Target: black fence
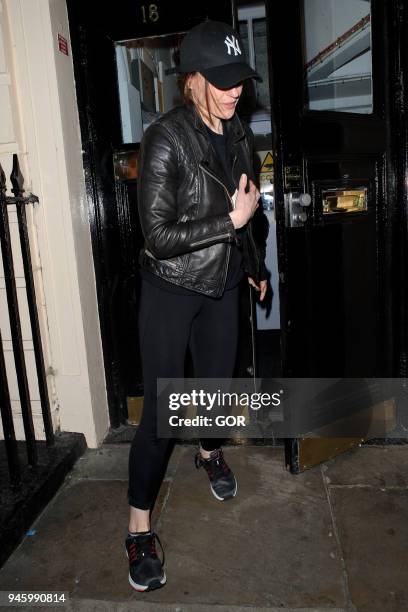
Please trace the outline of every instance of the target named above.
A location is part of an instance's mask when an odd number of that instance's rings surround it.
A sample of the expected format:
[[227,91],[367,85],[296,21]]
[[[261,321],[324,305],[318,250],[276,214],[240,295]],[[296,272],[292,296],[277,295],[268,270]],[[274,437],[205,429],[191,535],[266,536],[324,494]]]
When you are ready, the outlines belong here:
[[[12,172],[10,177],[13,196],[7,196],[6,177],[0,164],[0,240],[13,351],[16,375],[18,386],[28,465],[34,468],[38,462],[38,444],[35,437],[31,404],[17,295],[9,221],[8,206],[15,205],[17,214],[20,242],[32,336],[44,428],[47,446],[54,446],[54,437],[46,379],[32,267],[29,240],[27,228],[26,207],[38,202],[38,198],[31,194],[24,196],[24,180],[19,166],[18,157],[14,153]],[[22,478],[21,458],[18,452],[18,443],[16,439],[1,332],[0,328],[0,407],[8,469],[10,487],[16,489],[21,486]]]

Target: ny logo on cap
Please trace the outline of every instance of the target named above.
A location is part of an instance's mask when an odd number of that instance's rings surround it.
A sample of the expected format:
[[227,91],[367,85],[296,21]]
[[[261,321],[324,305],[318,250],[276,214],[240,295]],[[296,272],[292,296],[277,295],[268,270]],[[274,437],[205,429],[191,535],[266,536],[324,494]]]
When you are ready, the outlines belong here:
[[233,50],[235,56],[242,53],[240,49],[238,41],[235,36],[226,36],[224,42],[227,46],[228,51],[228,55],[231,55]]

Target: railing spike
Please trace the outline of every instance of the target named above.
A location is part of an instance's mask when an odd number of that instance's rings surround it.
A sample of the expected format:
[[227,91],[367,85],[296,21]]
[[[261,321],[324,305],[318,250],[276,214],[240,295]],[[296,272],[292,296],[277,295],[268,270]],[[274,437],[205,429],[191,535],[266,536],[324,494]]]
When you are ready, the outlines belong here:
[[13,154],[13,163],[12,170],[10,178],[12,185],[12,190],[13,194],[17,197],[21,196],[24,192],[23,186],[24,184],[24,178],[21,171],[17,154]]

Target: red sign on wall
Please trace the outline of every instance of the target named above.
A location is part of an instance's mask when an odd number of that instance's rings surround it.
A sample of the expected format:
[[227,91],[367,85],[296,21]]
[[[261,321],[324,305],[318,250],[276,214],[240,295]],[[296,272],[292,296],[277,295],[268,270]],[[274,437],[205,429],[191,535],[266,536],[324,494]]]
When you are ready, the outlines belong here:
[[68,56],[68,43],[67,39],[62,36],[63,35],[58,34],[58,41],[59,51],[64,54]]

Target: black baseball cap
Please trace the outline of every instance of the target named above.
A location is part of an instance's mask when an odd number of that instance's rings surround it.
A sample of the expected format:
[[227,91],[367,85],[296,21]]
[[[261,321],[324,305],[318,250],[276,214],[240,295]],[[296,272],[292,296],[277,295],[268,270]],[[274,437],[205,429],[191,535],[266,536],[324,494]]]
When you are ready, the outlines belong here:
[[213,85],[222,89],[227,89],[249,78],[254,78],[260,81],[262,80],[258,73],[250,67],[246,60],[241,38],[237,31],[227,24],[220,22],[208,20],[194,27],[185,35],[180,47],[180,65],[166,72],[182,73],[199,72]]

